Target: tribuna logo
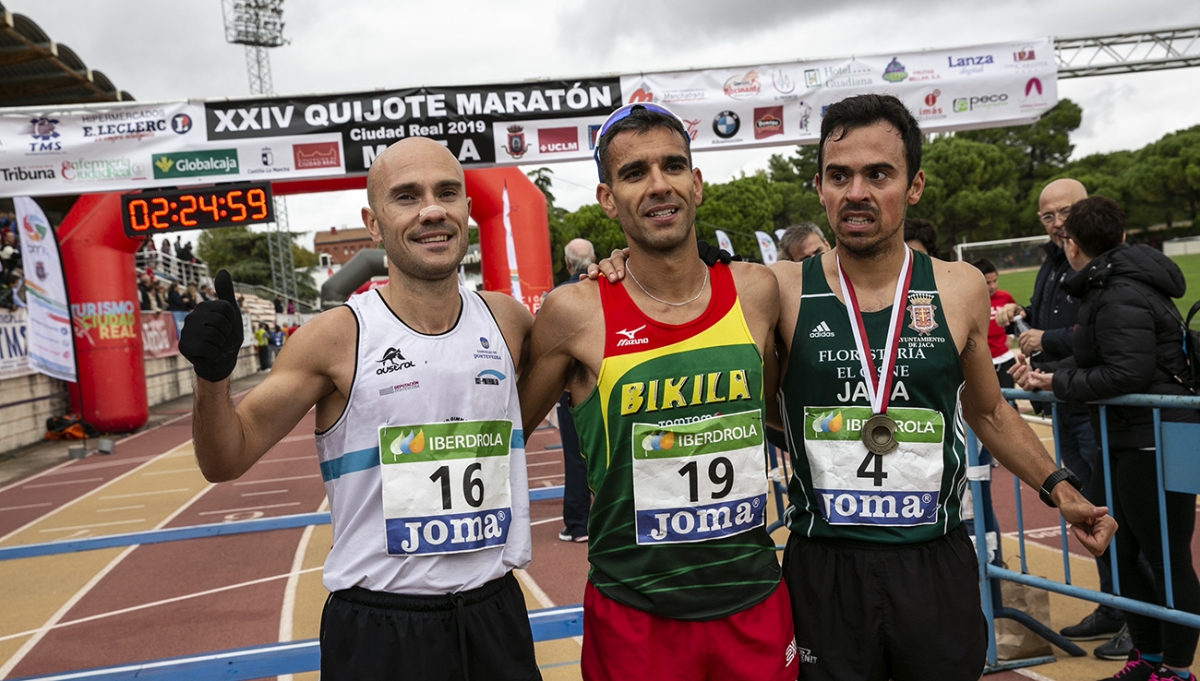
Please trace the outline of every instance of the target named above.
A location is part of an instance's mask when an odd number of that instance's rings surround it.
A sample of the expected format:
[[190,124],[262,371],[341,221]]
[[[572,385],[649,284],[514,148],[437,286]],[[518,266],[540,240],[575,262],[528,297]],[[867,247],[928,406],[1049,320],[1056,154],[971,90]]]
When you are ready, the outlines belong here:
[[40,168],[28,169],[21,167],[14,168],[0,168],[0,175],[6,181],[52,180],[56,178],[55,171],[51,168]]

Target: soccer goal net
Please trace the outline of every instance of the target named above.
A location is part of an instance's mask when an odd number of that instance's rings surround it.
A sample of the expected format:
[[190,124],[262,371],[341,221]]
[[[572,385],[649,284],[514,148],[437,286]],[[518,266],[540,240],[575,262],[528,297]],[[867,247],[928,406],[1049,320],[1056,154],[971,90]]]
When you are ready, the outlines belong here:
[[1046,256],[1040,246],[1050,239],[1047,235],[1025,237],[957,244],[955,250],[958,260],[970,263],[981,258],[986,258],[996,265],[998,270],[1007,270],[1038,267]]

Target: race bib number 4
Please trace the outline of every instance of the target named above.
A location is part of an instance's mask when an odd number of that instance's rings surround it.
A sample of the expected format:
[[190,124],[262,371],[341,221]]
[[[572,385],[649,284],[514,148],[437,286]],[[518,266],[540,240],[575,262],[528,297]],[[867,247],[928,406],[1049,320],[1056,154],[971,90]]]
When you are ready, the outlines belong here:
[[512,422],[502,421],[465,421],[406,426],[386,426],[379,429],[382,486],[387,552],[392,555],[432,555],[472,551],[505,545],[512,516],[509,474]]
[[814,489],[822,514],[831,525],[876,525],[909,526],[931,524],[937,521],[940,488],[944,470],[943,449],[945,424],[942,413],[929,409],[889,407],[886,414],[897,422],[895,435],[898,445],[894,451],[882,455],[870,453],[861,440],[861,427],[873,415],[868,407],[805,407],[804,440]]
[[763,525],[768,483],[766,473],[761,413],[754,411],[716,417],[692,423],[668,426],[636,423],[633,427],[633,448],[632,469],[637,544],[644,545],[697,542],[735,535]]

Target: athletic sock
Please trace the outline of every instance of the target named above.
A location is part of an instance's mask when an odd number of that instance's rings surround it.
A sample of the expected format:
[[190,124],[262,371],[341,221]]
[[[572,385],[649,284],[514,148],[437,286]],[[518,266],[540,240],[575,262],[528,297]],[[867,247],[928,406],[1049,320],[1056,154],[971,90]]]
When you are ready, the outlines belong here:
[[1163,659],[1163,655],[1161,653],[1157,654],[1140,654],[1140,658],[1155,665],[1160,665]]

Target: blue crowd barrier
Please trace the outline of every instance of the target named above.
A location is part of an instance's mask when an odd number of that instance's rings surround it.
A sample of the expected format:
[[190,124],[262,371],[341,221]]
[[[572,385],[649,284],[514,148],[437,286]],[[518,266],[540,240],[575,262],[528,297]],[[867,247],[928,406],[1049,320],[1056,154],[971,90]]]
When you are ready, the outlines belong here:
[[[969,427],[967,433],[968,475],[973,500],[975,539],[981,584],[982,605],[988,628],[987,673],[1051,662],[1054,656],[998,661],[996,648],[994,620],[998,617],[1015,619],[1071,655],[1085,655],[1082,650],[1042,624],[1022,613],[1005,608],[999,602],[999,581],[1010,581],[1200,629],[1200,616],[1174,609],[1170,570],[1165,571],[1166,606],[1133,600],[1120,595],[1119,569],[1115,559],[1117,538],[1111,543],[1113,595],[1073,585],[1071,577],[1068,533],[1064,519],[1059,519],[1064,581],[1058,582],[1029,574],[1026,556],[1025,532],[1021,506],[1020,482],[1014,475],[1018,545],[1020,572],[1008,569],[988,561],[986,519],[992,511],[984,502],[991,497],[985,490],[990,480],[990,462],[980,460],[979,441]],[[1159,487],[1157,499],[1162,537],[1167,537],[1165,491],[1197,493],[1200,488],[1200,424],[1161,422],[1161,408],[1200,409],[1200,396],[1128,395],[1092,403],[1099,407],[1100,443],[1105,479],[1105,499],[1112,499],[1107,422],[1108,406],[1132,406],[1153,408],[1156,460]],[[1002,394],[1009,400],[1023,399],[1054,404],[1052,421],[1055,443],[1059,442],[1058,399],[1051,392],[1004,389]],[[1169,543],[1161,541],[1164,565],[1170,565]],[[997,528],[997,552],[1001,547]],[[1060,466],[1062,456],[1055,454]]]

